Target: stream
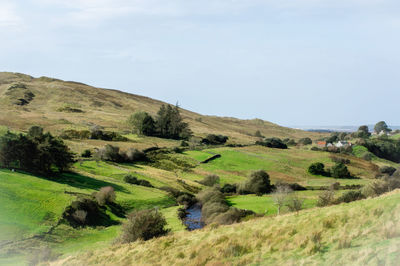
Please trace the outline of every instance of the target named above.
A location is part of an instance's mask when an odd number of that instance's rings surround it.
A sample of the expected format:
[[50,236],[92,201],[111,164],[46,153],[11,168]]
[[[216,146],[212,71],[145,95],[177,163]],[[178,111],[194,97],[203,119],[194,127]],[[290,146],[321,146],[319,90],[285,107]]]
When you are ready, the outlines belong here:
[[204,223],[201,220],[202,214],[201,210],[201,206],[197,204],[194,205],[190,207],[191,208],[186,209],[187,214],[185,220],[184,218],[184,223],[189,231],[194,231],[192,230],[200,229],[204,227]]

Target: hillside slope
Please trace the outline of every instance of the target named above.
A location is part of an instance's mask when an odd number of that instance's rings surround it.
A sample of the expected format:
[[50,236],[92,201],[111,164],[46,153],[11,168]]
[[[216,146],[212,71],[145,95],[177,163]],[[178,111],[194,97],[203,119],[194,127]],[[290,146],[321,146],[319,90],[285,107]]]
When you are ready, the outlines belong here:
[[228,226],[212,227],[193,232],[181,232],[157,239],[112,247],[59,260],[54,265],[194,265],[204,265],[212,262],[212,265],[246,265],[250,264],[285,265],[397,265],[400,260],[400,190],[398,190],[377,198],[370,199],[324,208],[318,208],[302,211],[298,214],[290,214],[269,218],[262,218]]
[[[87,128],[93,125],[99,125],[111,130],[121,131],[128,130],[125,122],[129,115],[136,111],[142,110],[154,115],[163,103],[150,98],[114,90],[97,88],[80,83],[59,80],[45,77],[35,78],[24,74],[4,72],[0,72],[0,125],[8,126],[14,129],[24,130],[33,125],[41,125],[47,130],[57,133],[64,129],[71,128]],[[230,136],[232,140],[244,143],[252,142],[256,139],[253,135],[258,130],[266,136],[299,138],[309,136],[316,138],[321,134],[313,133],[282,127],[275,124],[258,119],[248,120],[242,120],[233,118],[210,116],[205,116],[186,110],[182,110],[182,115],[196,135],[202,136],[211,133],[216,133]]]

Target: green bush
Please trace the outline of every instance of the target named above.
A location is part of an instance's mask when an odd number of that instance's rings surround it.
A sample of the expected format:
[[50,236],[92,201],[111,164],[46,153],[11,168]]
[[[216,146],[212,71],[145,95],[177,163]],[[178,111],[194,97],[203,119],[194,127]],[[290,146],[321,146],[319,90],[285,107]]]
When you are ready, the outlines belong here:
[[308,145],[312,144],[312,142],[311,138],[307,137],[305,138],[303,138],[299,139],[298,144],[303,145]]
[[138,211],[135,211],[129,214],[126,221],[122,226],[122,232],[119,240],[123,243],[133,242],[137,240],[147,240],[165,235],[170,231],[164,227],[168,224],[165,219],[161,213],[155,210],[142,210]]
[[236,184],[224,184],[224,186],[219,190],[223,193],[236,193],[237,189],[237,188]]
[[263,170],[259,170],[254,172],[249,176],[248,180],[240,184],[238,188],[238,192],[241,194],[253,194],[260,195],[264,194],[269,193],[271,192],[273,188],[270,183],[270,179],[268,173]]
[[203,144],[210,145],[221,145],[226,143],[229,138],[226,136],[221,135],[209,134],[206,138],[202,139],[201,143]]

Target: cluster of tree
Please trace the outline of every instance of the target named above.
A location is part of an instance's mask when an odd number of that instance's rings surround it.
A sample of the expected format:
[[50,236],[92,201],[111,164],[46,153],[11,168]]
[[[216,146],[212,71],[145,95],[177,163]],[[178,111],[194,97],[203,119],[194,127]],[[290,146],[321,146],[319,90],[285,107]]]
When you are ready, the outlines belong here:
[[[357,131],[351,134],[351,137],[355,138],[368,139],[371,135],[371,134],[367,125],[363,125],[359,127]],[[380,134],[382,132],[386,134],[392,131],[393,130],[389,128],[385,121],[381,121],[377,123],[376,123],[374,127],[374,131],[376,134]]]
[[112,131],[106,131],[102,130],[102,128],[98,126],[96,126],[91,129],[91,131],[87,130],[75,130],[73,129],[65,130],[61,133],[60,137],[63,139],[95,139],[107,141],[128,141],[128,139],[124,137],[120,134]]
[[359,141],[358,144],[363,146],[367,148],[369,152],[370,152],[379,157],[382,158],[395,162],[400,163],[400,140],[394,140],[386,138],[386,139],[379,138],[375,138],[373,139],[367,139]]
[[210,134],[206,136],[208,137],[202,139],[201,142],[202,144],[211,145],[222,145],[226,143],[229,138],[226,136],[220,135]]
[[342,140],[346,140],[350,138],[351,136],[351,134],[347,132],[332,132],[329,137],[325,138],[325,141],[328,143],[334,143]]
[[320,175],[329,177],[340,178],[354,178],[350,172],[349,171],[347,167],[343,162],[339,162],[334,165],[331,169],[325,169],[325,165],[323,163],[318,162],[311,164],[308,168],[308,172],[313,175]]
[[189,127],[188,123],[184,122],[180,114],[179,107],[177,106],[173,107],[170,105],[162,105],[159,110],[155,119],[149,114],[145,112],[137,112],[130,116],[128,120],[128,124],[133,127],[135,132],[141,135],[151,136],[155,136],[163,138],[174,139],[183,139],[187,140],[191,137],[192,133]]
[[21,169],[30,172],[37,172],[43,174],[49,174],[55,172],[62,172],[68,169],[74,161],[74,155],[64,143],[62,140],[53,136],[49,133],[43,133],[43,128],[35,126],[30,128],[27,135],[21,134],[15,134],[8,132],[2,137],[0,139],[0,165],[4,167]]
[[283,143],[284,143],[288,146],[296,146],[297,144],[295,140],[293,139],[285,138],[284,140],[283,138]]
[[253,212],[244,210],[240,210],[236,208],[229,206],[225,200],[224,196],[217,187],[212,187],[203,190],[197,194],[196,199],[201,203],[202,207],[202,221],[206,224],[216,223],[219,224],[230,224],[238,222],[244,217],[248,215],[253,214]]
[[287,149],[288,148],[287,146],[281,139],[277,138],[267,138],[267,139],[256,141],[255,145],[259,145],[271,148]]
[[272,191],[273,187],[270,182],[270,178],[267,172],[263,170],[259,170],[251,173],[247,180],[243,182],[238,185],[237,192],[241,194],[255,194],[259,196],[269,193]]
[[119,147],[107,144],[102,148],[99,149],[95,152],[94,157],[98,160],[108,161],[120,163],[131,163],[139,161],[147,161],[147,157],[145,153],[134,148],[131,148],[126,151],[121,151]]

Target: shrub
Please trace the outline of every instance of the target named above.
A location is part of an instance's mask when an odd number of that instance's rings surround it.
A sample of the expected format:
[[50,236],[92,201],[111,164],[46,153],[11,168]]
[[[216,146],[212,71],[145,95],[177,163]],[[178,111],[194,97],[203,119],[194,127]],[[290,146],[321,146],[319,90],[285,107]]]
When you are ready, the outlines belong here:
[[116,197],[116,195],[113,187],[109,186],[105,187],[102,187],[99,192],[95,193],[95,197],[97,202],[100,206],[104,206],[107,203],[112,203],[115,201]]
[[298,196],[294,194],[289,197],[285,205],[286,205],[289,210],[289,211],[294,212],[299,212],[303,207],[304,201],[305,200],[298,197]]
[[264,137],[260,131],[261,130],[257,130],[254,135],[256,137],[263,138]]
[[215,223],[227,225],[225,224],[232,224],[238,222],[243,218],[249,215],[255,214],[254,213],[254,212],[247,210],[242,210],[235,208],[229,208],[228,210],[215,216],[213,219],[214,224]]
[[126,151],[125,156],[127,162],[145,161],[147,160],[147,156],[146,155],[143,151],[138,151],[140,150],[133,148],[131,148]]
[[151,136],[155,134],[156,130],[155,126],[155,122],[153,118],[146,112],[136,112],[130,116],[128,120],[128,124],[132,127],[133,127],[133,131],[138,134],[141,135]]
[[338,182],[334,182],[336,183],[332,183],[329,188],[329,189],[334,190],[339,190],[340,188],[340,183]]
[[334,192],[331,190],[326,190],[322,192],[321,192],[319,196],[318,197],[317,206],[321,207],[328,206],[334,204]]
[[312,144],[312,142],[311,138],[307,137],[305,138],[303,138],[299,139],[298,144],[303,145],[308,145]]
[[220,191],[223,193],[236,193],[237,189],[237,188],[236,184],[224,184],[224,185],[221,189]]
[[361,158],[367,161],[371,161],[373,157],[373,154],[369,152],[364,152],[361,156]]
[[254,172],[249,176],[248,180],[244,182],[239,185],[238,190],[240,194],[250,194],[255,193],[253,194],[260,195],[265,194],[271,192],[273,187],[272,187],[270,183],[270,179],[268,173],[263,170],[259,170]]
[[183,205],[187,207],[189,207],[196,203],[196,201],[195,197],[191,194],[187,193],[184,193],[182,194],[176,198],[178,204]]
[[259,145],[271,148],[287,149],[287,145],[284,143],[283,143],[281,139],[277,138],[268,138],[261,141],[256,141],[255,145]]
[[345,158],[335,157],[337,156],[331,156],[332,161],[336,163],[349,164],[350,164],[350,160]]
[[126,221],[122,227],[122,233],[119,240],[123,243],[133,242],[140,239],[143,240],[148,240],[157,237],[165,235],[170,231],[164,227],[168,224],[160,212],[153,210],[141,210],[139,211],[135,211],[129,214]]
[[339,163],[332,167],[331,172],[332,177],[337,178],[352,178],[352,176],[348,169],[344,164],[340,163]]
[[277,213],[279,216],[281,208],[286,204],[288,196],[292,191],[288,185],[282,184],[278,184],[277,183],[276,188],[272,196],[272,198],[274,203],[277,207]]
[[87,211],[83,210],[76,210],[72,215],[73,219],[79,224],[81,225],[85,225],[86,223]]
[[127,183],[128,183],[141,186],[149,187],[153,187],[149,181],[145,180],[138,179],[138,178],[134,176],[129,174],[124,177],[124,181]]
[[335,201],[338,203],[343,203],[341,202],[348,203],[354,201],[360,200],[365,198],[365,197],[360,190],[356,190],[358,191],[348,191],[346,192]]
[[390,175],[388,176],[392,176],[396,171],[396,168],[389,166],[384,166],[379,169],[380,171],[380,173]]
[[323,163],[317,162],[312,164],[308,167],[308,172],[313,175],[326,175],[325,167]]
[[220,180],[219,176],[215,175],[207,175],[207,176],[203,178],[204,179],[197,182],[206,186],[212,186],[219,183],[220,181]]
[[86,149],[86,150],[83,151],[81,155],[81,156],[85,158],[89,158],[93,155],[92,154],[91,150]]
[[221,145],[226,143],[229,138],[226,136],[221,135],[209,134],[206,138],[202,139],[201,143],[203,144],[210,145]]

